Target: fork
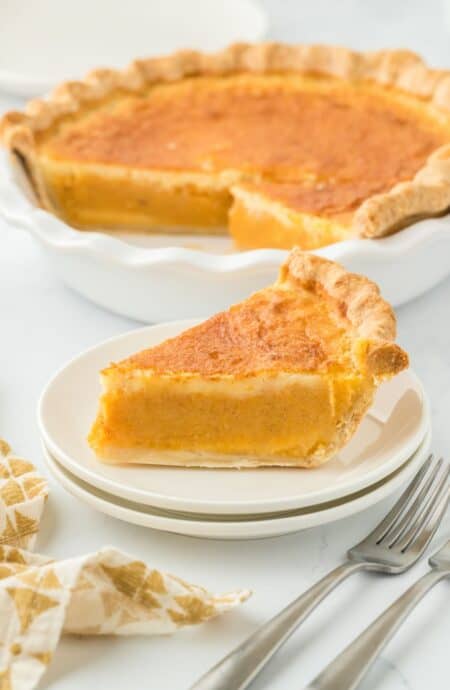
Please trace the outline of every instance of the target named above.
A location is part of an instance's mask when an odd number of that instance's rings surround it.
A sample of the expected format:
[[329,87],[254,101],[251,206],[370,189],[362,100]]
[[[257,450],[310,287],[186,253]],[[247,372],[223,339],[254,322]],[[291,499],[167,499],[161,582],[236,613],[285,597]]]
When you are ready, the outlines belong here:
[[441,549],[430,558],[429,563],[432,569],[414,584],[383,613],[319,674],[305,690],[354,690],[370,668],[383,649],[417,604],[433,586],[443,579],[450,576],[450,539]]
[[384,519],[364,540],[349,550],[346,562],[336,568],[260,628],[205,674],[190,690],[244,690],[275,653],[321,601],[340,583],[352,574],[364,570],[369,570],[391,574],[402,573],[416,563],[423,553],[439,525],[447,506],[449,467],[442,458],[434,464],[433,456],[429,456],[419,472]]

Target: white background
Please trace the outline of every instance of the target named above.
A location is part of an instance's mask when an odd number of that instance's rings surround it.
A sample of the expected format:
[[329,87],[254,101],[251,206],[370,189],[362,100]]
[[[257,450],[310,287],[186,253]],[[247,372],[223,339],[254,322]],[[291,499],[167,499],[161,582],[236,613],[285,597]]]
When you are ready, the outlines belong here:
[[[128,689],[184,690],[215,661],[286,603],[339,562],[347,548],[364,534],[388,508],[387,503],[341,523],[285,537],[251,542],[203,541],[150,531],[122,523],[90,510],[53,483],[37,550],[58,557],[77,555],[111,543],[153,564],[217,591],[246,586],[254,589],[254,597],[238,611],[198,628],[167,638],[120,639],[64,638],[49,671],[40,687],[59,690]],[[27,235],[7,227],[0,220],[0,433],[22,454],[42,466],[35,416],[37,398],[46,381],[67,359],[103,339],[135,327],[135,323],[100,310],[68,290],[49,273],[38,248]],[[418,50],[435,65],[450,66],[450,31],[445,28],[441,2],[330,0],[264,0],[270,16],[270,37],[283,40],[338,42],[361,48],[406,46]],[[425,562],[406,575],[394,578],[360,574],[333,594],[282,650],[254,684],[254,689],[300,690],[352,637],[426,569]],[[449,690],[448,652],[450,636],[449,583],[443,583],[430,593],[383,655],[361,687],[365,690]],[[450,458],[450,279],[431,292],[399,310],[399,341],[410,353],[414,369],[422,379],[432,402],[434,449]],[[449,514],[437,540],[450,535]],[[0,96],[1,109],[13,106],[13,100]]]

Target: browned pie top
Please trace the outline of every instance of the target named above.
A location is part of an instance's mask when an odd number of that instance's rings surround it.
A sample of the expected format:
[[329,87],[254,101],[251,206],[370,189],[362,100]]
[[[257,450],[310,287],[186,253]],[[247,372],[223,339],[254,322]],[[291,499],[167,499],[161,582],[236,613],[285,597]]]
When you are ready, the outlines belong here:
[[207,376],[223,374],[243,375],[264,371],[296,371],[309,372],[335,370],[349,364],[351,325],[333,300],[324,300],[308,290],[288,289],[274,287],[255,293],[252,297],[228,311],[218,314],[201,324],[168,341],[131,357],[118,365],[121,369],[136,368],[150,369],[160,373],[177,373],[184,372],[199,373]]
[[44,135],[42,146],[50,157],[82,162],[111,164],[169,171],[192,170],[209,172],[233,169],[267,178],[294,182],[305,177],[323,180],[358,181],[358,195],[368,196],[375,183],[385,189],[398,181],[413,177],[431,152],[450,139],[450,129],[447,121],[416,99],[373,85],[366,84],[354,85],[337,79],[289,75],[277,76],[248,74],[224,78],[199,77],[153,87],[139,97],[119,94],[80,117],[66,118]]
[[263,372],[342,372],[349,375],[362,367],[378,376],[391,376],[408,366],[408,357],[395,342],[396,320],[392,308],[383,300],[376,285],[363,276],[350,273],[338,264],[294,247],[281,269],[278,280],[275,284],[254,294],[242,302],[171,339],[134,355],[106,370],[104,374],[133,374],[135,370],[148,370],[152,373],[167,374],[197,373],[204,376],[224,375],[243,376]]
[[64,118],[42,136],[41,149],[52,158],[88,163],[99,163],[170,172],[189,171],[212,173],[227,170],[237,171],[242,180],[260,180],[298,183],[304,181],[324,183],[324,187],[307,186],[300,189],[271,190],[304,210],[338,212],[352,209],[374,193],[386,191],[399,181],[412,178],[423,165],[431,152],[450,139],[449,119],[411,96],[368,83],[353,84],[337,79],[296,75],[253,75],[246,74],[218,78],[198,77],[152,87],[139,96],[119,93],[79,116]]
[[283,203],[287,207],[302,212],[319,213],[323,215],[336,215],[354,210],[368,197],[385,191],[393,185],[373,180],[362,180],[358,179],[352,182],[348,181],[325,182],[321,181],[304,181],[298,184],[265,182],[253,183],[247,183],[240,187],[249,192],[263,193],[264,197]]

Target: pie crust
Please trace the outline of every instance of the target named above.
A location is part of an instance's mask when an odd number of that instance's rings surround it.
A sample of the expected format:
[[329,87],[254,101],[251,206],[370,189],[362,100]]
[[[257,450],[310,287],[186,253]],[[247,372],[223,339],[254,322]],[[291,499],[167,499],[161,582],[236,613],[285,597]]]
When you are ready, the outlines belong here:
[[408,365],[408,355],[394,342],[396,326],[393,310],[381,297],[377,286],[364,277],[349,273],[340,265],[294,248],[280,272],[278,282],[174,338],[108,367],[101,375],[103,390],[99,412],[88,439],[99,458],[105,461],[216,467],[252,467],[268,465],[311,467],[325,462],[349,441],[371,403],[378,384],[394,376]]
[[[3,140],[29,176],[41,205],[79,228],[114,227],[148,230],[161,225],[179,231],[220,232],[230,210],[230,230],[238,246],[242,248],[268,246],[292,247],[295,243],[309,249],[349,237],[382,237],[420,218],[444,213],[450,207],[450,72],[428,68],[417,55],[407,51],[354,52],[341,47],[270,44],[249,45],[238,44],[213,55],[186,50],[167,57],[135,61],[124,71],[102,69],[93,71],[83,81],[63,83],[45,100],[31,101],[24,112],[10,112],[4,116],[1,126]],[[423,123],[426,130],[435,125],[436,145],[430,135],[420,167],[409,179],[385,181],[378,192],[375,185],[346,212],[330,213],[323,209],[308,211],[291,204],[287,194],[266,194],[265,182],[272,183],[272,169],[245,171],[230,168],[211,171],[204,168],[176,170],[155,167],[147,170],[125,165],[102,164],[89,166],[76,159],[45,155],[45,146],[62,123],[72,123],[114,102],[136,97],[160,85],[176,85],[210,79],[214,83],[234,79],[254,80],[258,77],[288,82],[298,75],[319,85],[329,83],[358,90],[373,90],[388,103],[414,111],[415,125]],[[294,170],[293,184],[302,184]],[[324,182],[335,185],[336,181],[330,178]],[[365,154],[363,143],[359,155]],[[319,187],[324,180],[315,179]],[[105,139],[104,148],[111,144]]]

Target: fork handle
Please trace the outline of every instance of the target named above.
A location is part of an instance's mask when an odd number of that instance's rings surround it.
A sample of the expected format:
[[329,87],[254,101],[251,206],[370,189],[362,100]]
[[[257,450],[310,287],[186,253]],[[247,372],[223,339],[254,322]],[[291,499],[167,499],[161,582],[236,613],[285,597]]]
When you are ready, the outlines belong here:
[[199,681],[192,686],[190,690],[244,690],[275,653],[321,601],[330,592],[342,581],[355,572],[365,568],[365,563],[347,562],[332,571],[265,624],[204,675]]
[[315,678],[305,690],[352,690],[356,688],[371,666],[386,645],[417,604],[432,587],[445,577],[450,575],[449,570],[432,570],[425,575],[412,586],[383,613]]

